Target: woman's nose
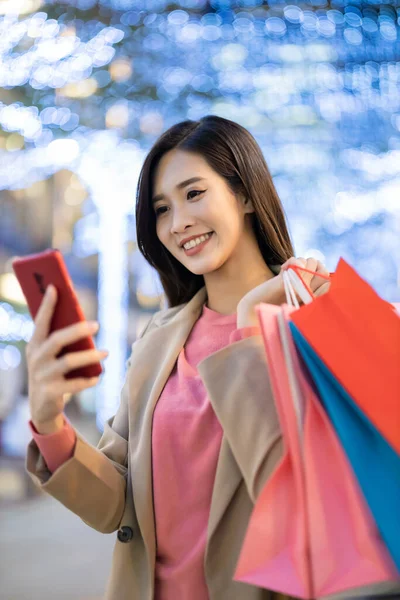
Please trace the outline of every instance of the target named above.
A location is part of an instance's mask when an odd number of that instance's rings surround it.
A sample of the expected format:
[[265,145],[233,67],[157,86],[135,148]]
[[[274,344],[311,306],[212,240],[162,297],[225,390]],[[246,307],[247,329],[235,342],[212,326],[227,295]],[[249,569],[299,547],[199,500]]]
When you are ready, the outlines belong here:
[[185,232],[186,228],[194,224],[194,219],[186,209],[175,209],[173,213],[172,223],[171,228],[171,233],[180,233]]

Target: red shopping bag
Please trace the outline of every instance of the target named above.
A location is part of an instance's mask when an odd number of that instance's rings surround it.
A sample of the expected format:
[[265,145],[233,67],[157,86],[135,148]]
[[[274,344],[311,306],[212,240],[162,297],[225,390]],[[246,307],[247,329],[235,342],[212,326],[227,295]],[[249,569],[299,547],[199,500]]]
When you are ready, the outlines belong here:
[[400,318],[391,305],[380,297],[367,282],[363,280],[342,257],[339,262],[328,293],[316,298],[312,303],[303,306],[291,316],[292,321],[322,360],[364,413],[397,452],[400,453]]
[[[313,597],[308,545],[308,529],[306,519],[305,493],[297,425],[296,421],[292,416],[292,409],[285,401],[277,401],[276,405],[284,442],[284,454],[280,463],[261,492],[251,516],[234,577],[235,580],[306,599]],[[275,319],[270,318],[264,322],[264,341],[269,355],[274,355],[283,364],[284,358],[280,342],[278,326]],[[288,397],[289,385],[287,378],[281,378],[279,373],[270,365],[269,371],[274,398]],[[271,318],[281,310],[278,306],[267,305]]]

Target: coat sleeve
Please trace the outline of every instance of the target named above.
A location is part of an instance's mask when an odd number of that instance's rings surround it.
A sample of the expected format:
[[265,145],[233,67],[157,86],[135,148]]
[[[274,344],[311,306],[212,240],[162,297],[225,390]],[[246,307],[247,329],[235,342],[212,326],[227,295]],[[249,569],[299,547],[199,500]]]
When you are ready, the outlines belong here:
[[208,393],[209,399],[220,422],[229,445],[244,479],[251,499],[254,503],[267,480],[281,459],[283,451],[282,437],[269,378],[265,352],[261,335],[254,335],[231,344],[212,354],[198,364],[197,368]]
[[[103,533],[110,533],[118,529],[125,507],[125,495],[128,466],[128,414],[129,388],[127,375],[122,389],[120,405],[116,414],[105,423],[103,434],[96,448],[88,442],[75,429],[77,437],[73,455],[52,474],[49,470],[37,445],[33,439],[28,446],[26,461],[26,470],[37,487],[54,497],[91,527]],[[149,329],[153,320],[151,319],[140,336],[140,339]],[[130,358],[127,364],[129,370]]]

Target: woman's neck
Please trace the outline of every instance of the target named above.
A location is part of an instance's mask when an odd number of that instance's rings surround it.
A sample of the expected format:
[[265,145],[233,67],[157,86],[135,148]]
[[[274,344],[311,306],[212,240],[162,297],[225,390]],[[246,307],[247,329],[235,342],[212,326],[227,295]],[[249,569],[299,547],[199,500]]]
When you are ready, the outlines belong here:
[[247,293],[257,286],[275,276],[271,269],[266,265],[257,244],[257,249],[253,248],[247,253],[243,253],[234,259],[228,261],[219,270],[204,275],[208,299],[206,305],[210,309],[220,313],[228,315],[236,312],[238,303]]

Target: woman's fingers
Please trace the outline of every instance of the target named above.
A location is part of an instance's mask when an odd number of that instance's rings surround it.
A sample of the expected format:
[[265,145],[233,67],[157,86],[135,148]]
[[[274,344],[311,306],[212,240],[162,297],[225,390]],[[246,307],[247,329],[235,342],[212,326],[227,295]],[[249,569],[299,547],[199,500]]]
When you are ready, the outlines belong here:
[[96,333],[99,327],[98,323],[94,322],[83,321],[53,332],[45,341],[44,341],[38,353],[38,360],[42,360],[57,356],[62,349],[62,348],[79,340],[87,336],[91,336]]
[[[317,266],[317,260],[310,258],[311,259],[306,259],[302,257],[292,257],[282,265],[282,270],[285,270],[291,265],[311,270],[314,272]],[[314,275],[312,273],[308,273],[300,268],[298,274],[305,283],[306,283],[309,287]]]
[[314,291],[314,295],[316,296],[320,296],[328,292],[331,285],[331,282],[326,282],[320,286]]
[[[325,265],[320,261],[312,257],[306,259],[302,257],[291,257],[281,266],[281,270],[286,270],[290,265],[294,265],[305,268],[312,271],[317,274],[321,274],[329,276],[329,272]],[[312,277],[316,276],[300,270],[300,273],[302,273],[302,278],[307,276]]]
[[282,266],[281,268],[282,270],[286,270],[290,265],[297,265],[301,267],[305,267],[306,265],[306,261],[307,260],[302,257],[292,257],[286,261]]
[[300,275],[304,281],[305,281],[312,291],[314,291],[315,287],[315,277],[314,273],[317,271],[318,263],[317,259],[311,257],[306,260],[306,264],[305,268],[313,272],[312,273],[304,272],[300,271]]
[[329,277],[330,275],[328,270],[322,262],[312,257],[306,259],[302,257],[294,258],[296,257],[292,257],[282,265],[282,270],[286,270],[291,265],[295,265],[313,271],[309,273],[300,269],[298,273],[302,279],[308,286],[316,297],[327,292],[331,283],[319,275],[323,275]]
[[[316,261],[315,274],[312,278],[310,282],[310,287],[314,294],[315,295],[321,295],[329,289],[330,281],[327,281],[325,277],[318,276],[322,275],[330,277],[330,273],[323,263]],[[326,290],[321,292],[320,291],[321,289]]]
[[42,374],[43,379],[51,378],[55,378],[60,375],[63,375],[78,368],[99,362],[105,359],[109,355],[108,351],[104,350],[90,349],[90,350],[71,352],[51,362],[47,368],[43,369]]
[[75,394],[91,387],[93,387],[99,382],[99,377],[93,377],[91,378],[76,378],[68,380],[62,380],[62,383],[59,384],[62,389],[62,393]]
[[87,336],[92,336],[98,329],[98,323],[83,321],[50,333],[50,327],[57,300],[57,289],[53,286],[48,286],[45,295],[35,318],[35,328],[31,339],[27,345],[26,353],[28,366],[29,384],[29,403],[32,420],[36,423],[48,423],[58,417],[64,409],[66,394],[74,394],[96,385],[100,377],[65,379],[64,374],[74,369],[102,361],[108,355],[108,351],[101,351],[94,349],[68,353],[61,357],[57,358],[63,348]]
[[[326,266],[322,263],[323,262],[318,261],[317,262],[316,274],[324,275],[329,277],[330,275],[330,273]],[[324,278],[322,278],[320,276],[319,281],[320,281]]]
[[34,331],[27,347],[27,354],[29,350],[37,346],[47,338],[49,334],[51,321],[57,301],[57,290],[51,283],[46,289],[46,291],[34,321],[35,325]]

